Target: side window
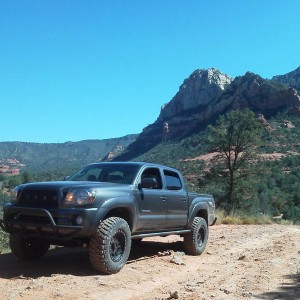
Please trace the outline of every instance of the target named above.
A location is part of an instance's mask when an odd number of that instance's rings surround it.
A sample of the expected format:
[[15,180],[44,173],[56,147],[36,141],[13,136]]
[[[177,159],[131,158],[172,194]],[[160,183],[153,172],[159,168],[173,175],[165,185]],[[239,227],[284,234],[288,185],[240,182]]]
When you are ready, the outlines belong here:
[[164,170],[164,172],[166,183],[167,186],[165,187],[169,190],[181,190],[182,188],[182,183],[178,174],[178,173],[166,170]]
[[146,178],[152,178],[156,180],[156,186],[152,188],[154,189],[162,189],[162,182],[160,172],[160,170],[156,168],[147,168],[142,174],[141,179]]

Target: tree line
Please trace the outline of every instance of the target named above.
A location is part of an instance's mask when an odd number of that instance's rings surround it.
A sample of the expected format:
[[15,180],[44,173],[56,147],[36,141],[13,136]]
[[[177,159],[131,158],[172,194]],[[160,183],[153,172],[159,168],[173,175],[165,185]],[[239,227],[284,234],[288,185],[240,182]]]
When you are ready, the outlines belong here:
[[[212,125],[200,133],[181,140],[171,141],[164,141],[145,154],[136,158],[136,160],[160,163],[178,168],[184,175],[190,189],[201,193],[205,192],[213,194],[218,207],[224,210],[227,215],[239,214],[246,215],[256,215],[263,214],[274,216],[283,214],[284,218],[300,223],[300,148],[299,144],[300,136],[300,117],[291,116],[284,112],[280,113],[268,122],[272,130],[267,130],[264,125],[251,110],[233,110],[222,116]],[[1,175],[0,179],[3,183],[0,198],[0,204],[8,200],[7,194],[3,192],[3,189],[9,190],[18,184],[35,181],[61,180],[67,175],[71,174],[76,170],[57,170],[56,172],[38,173],[34,174],[27,171],[19,175],[6,178]],[[187,160],[205,153],[215,153],[213,159],[207,162],[200,160]],[[262,160],[262,154],[274,154],[275,151],[284,154],[281,159],[273,160]],[[288,128],[281,124],[286,123],[286,118],[294,124],[294,128]]]

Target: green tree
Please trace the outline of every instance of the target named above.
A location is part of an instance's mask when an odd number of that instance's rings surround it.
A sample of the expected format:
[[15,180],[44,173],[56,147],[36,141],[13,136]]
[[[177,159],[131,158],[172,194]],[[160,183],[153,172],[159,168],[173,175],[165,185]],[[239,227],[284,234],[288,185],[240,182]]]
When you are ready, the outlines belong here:
[[26,171],[22,173],[21,176],[21,182],[24,183],[28,183],[32,181],[31,178],[31,176],[29,172],[27,171]]
[[16,176],[11,176],[7,182],[6,185],[7,188],[12,189],[16,186],[22,183],[21,180],[20,176],[18,175],[14,175]]
[[234,110],[220,117],[217,121],[215,126],[209,126],[210,133],[209,138],[209,144],[211,148],[218,153],[215,158],[212,170],[213,174],[215,174],[214,179],[219,178],[223,181],[225,190],[224,197],[225,207],[227,214],[231,214],[234,210],[247,207],[241,203],[241,198],[247,199],[246,193],[253,191],[251,182],[253,175],[257,170],[257,164],[253,164],[258,160],[257,149],[261,142],[262,126],[256,117],[254,113],[249,110]]

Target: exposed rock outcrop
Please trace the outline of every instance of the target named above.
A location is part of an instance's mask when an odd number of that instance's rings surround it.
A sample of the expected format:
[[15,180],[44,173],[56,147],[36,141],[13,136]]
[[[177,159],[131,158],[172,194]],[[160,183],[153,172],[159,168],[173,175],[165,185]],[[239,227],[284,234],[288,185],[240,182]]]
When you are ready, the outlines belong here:
[[162,121],[183,113],[192,109],[198,108],[202,106],[206,106],[208,104],[213,100],[219,97],[232,81],[233,79],[229,76],[220,72],[220,71],[214,68],[211,68],[207,70],[199,69],[195,71],[186,79],[180,87],[178,92],[170,102],[163,106],[159,117],[157,121]]
[[[169,138],[176,138],[181,137],[200,129],[214,120],[221,114],[232,109],[243,109],[248,108],[267,117],[281,109],[288,108],[300,108],[300,97],[295,89],[287,87],[283,84],[269,80],[264,79],[258,75],[248,71],[244,76],[236,77],[221,93],[217,93],[206,102],[201,102],[201,99],[197,100],[199,104],[192,109],[178,110],[177,114],[167,118],[168,113],[162,114],[155,123],[147,127],[144,133],[148,134],[156,128],[162,126],[161,121],[168,122],[169,128]],[[158,131],[156,135],[160,133]],[[170,103],[175,100],[173,99]]]
[[20,171],[21,170],[25,167],[27,167],[23,164],[22,164],[17,160],[13,158],[9,158],[5,159],[0,159],[0,174],[2,174],[8,176],[19,175]]
[[[126,152],[116,158],[123,160],[131,159],[142,153],[147,151],[154,146],[164,140],[179,138],[198,132],[216,119],[221,114],[233,109],[243,109],[247,108],[259,114],[263,115],[267,118],[272,115],[283,109],[288,108],[294,113],[300,112],[300,97],[297,90],[282,83],[277,81],[264,79],[255,73],[248,72],[243,76],[236,77],[234,80],[229,76],[222,73],[216,69],[212,68],[207,70],[197,70],[190,75],[183,83],[178,92],[168,104],[164,106],[157,120],[152,124],[146,127],[135,142],[128,147]],[[166,124],[168,128],[167,135],[165,130]]]
[[101,161],[110,161],[114,159],[115,157],[122,153],[123,150],[124,152],[125,146],[123,145],[117,145],[102,158]]
[[297,69],[293,71],[283,75],[278,75],[273,77],[272,80],[280,82],[296,89],[300,91],[300,67],[297,68]]
[[283,120],[282,125],[287,128],[291,129],[295,128],[295,126],[291,121],[287,120]]
[[270,132],[274,131],[274,129],[270,124],[265,118],[264,115],[260,114],[259,114],[257,118],[258,118],[258,119],[262,124],[265,130],[269,131]]
[[239,109],[248,108],[256,112],[261,113],[267,116],[281,109],[289,107],[300,107],[300,98],[296,90],[278,82],[275,82],[270,80],[264,79],[258,75],[250,72],[248,72],[243,76],[237,77],[228,87],[214,104],[214,110],[221,111],[226,108],[226,110],[231,109]]

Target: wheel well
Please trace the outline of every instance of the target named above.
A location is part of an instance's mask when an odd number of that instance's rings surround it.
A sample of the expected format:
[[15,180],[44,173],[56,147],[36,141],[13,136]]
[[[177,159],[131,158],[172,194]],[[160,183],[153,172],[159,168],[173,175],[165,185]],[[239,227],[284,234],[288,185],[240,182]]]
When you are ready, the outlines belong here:
[[202,209],[198,211],[196,216],[199,217],[201,217],[205,219],[207,224],[208,224],[208,215],[207,211],[208,210]]
[[124,219],[128,224],[131,230],[132,230],[132,226],[133,222],[132,220],[132,216],[129,209],[127,208],[122,207],[120,208],[115,208],[108,212],[104,219],[106,219],[110,217],[119,217]]

